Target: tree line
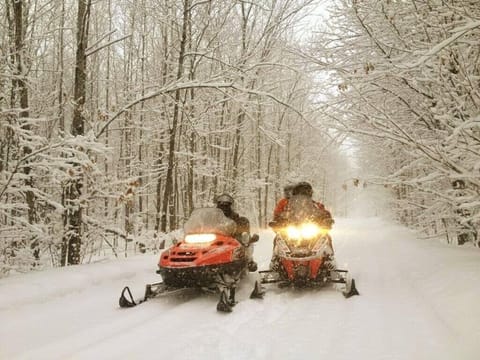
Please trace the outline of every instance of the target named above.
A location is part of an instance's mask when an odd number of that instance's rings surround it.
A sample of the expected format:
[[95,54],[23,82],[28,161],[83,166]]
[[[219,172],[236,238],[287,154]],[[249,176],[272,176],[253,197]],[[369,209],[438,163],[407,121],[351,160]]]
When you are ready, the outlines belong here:
[[362,167],[373,170],[368,176],[371,183],[390,188],[393,196],[392,204],[398,221],[422,231],[429,236],[441,237],[451,243],[480,245],[478,234],[480,210],[479,196],[480,132],[480,9],[478,1],[458,0],[365,1],[359,0],[341,0],[332,5],[329,23],[320,29],[310,56],[318,67],[329,73],[330,87],[327,92],[331,100],[319,109],[339,131],[350,133],[361,144],[360,151],[363,155]]
[[[310,96],[314,84],[307,63],[296,49],[301,46],[296,29],[315,4],[312,0],[291,1],[189,0],[92,1],[88,0],[8,0],[0,5],[0,194],[0,273],[28,270],[40,264],[63,266],[89,261],[106,252],[117,255],[161,246],[166,234],[180,227],[193,208],[210,204],[215,194],[230,192],[235,196],[237,210],[247,214],[254,226],[265,226],[286,182],[302,178],[308,168],[308,180],[325,190],[328,185],[328,160],[338,152],[336,139],[331,136],[314,113]],[[312,156],[321,161],[317,169],[310,164]],[[330,144],[320,151],[311,144]]]
[[[396,218],[405,224],[457,244],[478,243],[479,193],[479,148],[480,10],[474,0],[421,0],[403,1],[345,0],[319,2],[315,0],[141,0],[137,1],[45,0],[6,0],[0,4],[0,239],[0,275],[41,266],[65,266],[91,261],[106,254],[117,256],[157,248],[182,225],[194,207],[211,205],[214,195],[227,191],[235,196],[237,211],[247,215],[254,226],[265,226],[285,184],[303,179],[313,183],[316,193],[336,215],[344,206],[342,187],[352,177],[390,190]],[[343,142],[355,147],[356,169],[341,148]],[[329,10],[316,18],[319,3]]]

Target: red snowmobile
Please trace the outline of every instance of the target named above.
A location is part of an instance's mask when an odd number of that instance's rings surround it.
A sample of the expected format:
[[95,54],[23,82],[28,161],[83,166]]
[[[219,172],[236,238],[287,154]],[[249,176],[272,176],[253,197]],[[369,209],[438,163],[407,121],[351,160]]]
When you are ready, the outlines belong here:
[[359,294],[355,286],[355,281],[351,279],[347,270],[336,269],[329,231],[330,225],[322,226],[322,220],[319,212],[309,196],[297,195],[290,197],[288,209],[280,222],[269,223],[276,233],[274,241],[274,254],[269,270],[260,271],[260,284],[257,280],[251,298],[261,298],[264,294],[264,290],[261,284],[277,283],[281,287],[291,286],[299,288],[312,287],[320,287],[330,283],[338,284],[346,298]]
[[[157,273],[162,276],[163,281],[152,284],[147,283],[144,298],[137,303],[145,302],[147,299],[188,289],[196,289],[220,293],[220,299],[217,305],[217,311],[230,312],[235,304],[235,288],[241,277],[249,271],[256,271],[256,264],[252,261],[253,245],[260,238],[255,234],[251,236],[244,232],[239,239],[235,237],[236,225],[234,221],[226,217],[219,208],[200,208],[193,211],[190,217],[184,226],[184,235],[181,241],[175,243],[160,255]],[[125,287],[122,292],[119,301],[120,307],[131,307],[137,305],[133,298],[129,288]]]

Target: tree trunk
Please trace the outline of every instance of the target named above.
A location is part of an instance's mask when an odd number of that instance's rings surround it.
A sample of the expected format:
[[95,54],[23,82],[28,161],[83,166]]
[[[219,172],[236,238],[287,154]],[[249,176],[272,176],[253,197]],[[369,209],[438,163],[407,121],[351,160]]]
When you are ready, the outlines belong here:
[[59,75],[58,82],[58,113],[59,129],[62,134],[65,132],[65,125],[64,102],[64,38],[65,16],[65,2],[61,1],[60,17],[59,24],[59,29],[58,60],[58,66],[57,71]]
[[[80,263],[80,253],[82,241],[82,206],[80,203],[83,183],[82,178],[82,170],[80,164],[75,163],[73,169],[71,179],[64,189],[64,193],[66,209],[65,220],[65,233],[63,238],[62,261],[62,265],[74,265]],[[78,0],[77,27],[77,39],[76,60],[74,90],[74,105],[71,132],[73,136],[84,136],[84,131],[85,121],[83,112],[86,98],[86,53],[88,34],[89,17],[91,4],[91,0]]]
[[[25,46],[26,18],[24,14],[24,1],[12,1],[13,5],[13,17],[14,53],[13,58],[15,66],[15,76],[12,81],[13,89],[12,99],[15,104],[19,104],[20,110],[18,118],[22,124],[23,129],[30,131],[31,127],[27,119],[30,115],[29,110],[29,96],[26,75],[27,68],[23,65],[27,62]],[[25,199],[28,207],[27,214],[28,224],[34,224],[36,220],[35,201],[35,196],[33,190],[33,179],[31,175],[31,166],[26,166],[22,169],[25,175]],[[38,243],[35,239],[31,239],[30,245],[33,250],[35,258],[39,259]],[[33,150],[27,146],[22,146],[23,156],[30,154]]]
[[[164,195],[162,207],[161,230],[162,232],[166,232],[167,228],[167,214],[171,214],[172,208],[174,208],[174,187],[173,178],[175,162],[175,157],[176,137],[179,115],[179,104],[182,91],[178,90],[175,93],[175,99],[174,110],[171,128],[169,130],[169,143],[168,162],[167,173],[165,183]],[[184,0],[183,13],[183,21],[178,62],[177,75],[176,79],[179,80],[183,75],[184,57],[187,39],[187,28],[189,17],[190,0]]]
[[[143,13],[142,22],[141,49],[141,78],[141,96],[144,97],[145,93],[145,69],[146,47],[146,34],[147,30],[146,25],[146,13],[145,2],[146,1],[142,0],[142,9]],[[138,144],[138,158],[139,164],[143,164],[143,148],[144,136],[143,132],[144,124],[144,117],[145,103],[142,101],[140,105],[140,114],[139,119],[140,125]],[[149,221],[148,215],[147,213],[145,217],[143,214],[144,206],[144,197],[141,190],[138,196],[138,210],[145,222],[147,230]],[[145,183],[143,179],[144,175],[141,165],[140,166],[139,175],[140,183],[143,189],[143,184]],[[146,208],[148,214],[148,199],[147,197]]]

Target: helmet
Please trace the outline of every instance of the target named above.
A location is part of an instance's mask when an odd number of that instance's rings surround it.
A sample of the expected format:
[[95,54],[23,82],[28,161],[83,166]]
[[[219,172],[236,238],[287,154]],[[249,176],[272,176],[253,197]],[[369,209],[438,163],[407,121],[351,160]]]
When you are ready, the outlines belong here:
[[217,205],[217,206],[221,203],[232,205],[234,201],[233,197],[228,194],[224,193],[215,197],[215,202]]
[[232,207],[234,201],[232,197],[228,194],[222,194],[218,196],[214,198],[214,200],[216,204],[216,207],[222,210],[225,216],[229,217],[233,212]]
[[306,195],[311,197],[313,194],[313,190],[311,185],[307,182],[300,182],[296,185],[295,185],[293,190],[292,195]]
[[222,194],[215,197],[215,203],[217,204],[217,208],[218,208],[223,211],[224,215],[228,217],[233,213],[232,207],[233,203],[233,199],[230,195],[226,194]]
[[288,199],[289,198],[291,197],[293,190],[295,186],[294,184],[289,184],[285,186],[284,187],[284,197]]

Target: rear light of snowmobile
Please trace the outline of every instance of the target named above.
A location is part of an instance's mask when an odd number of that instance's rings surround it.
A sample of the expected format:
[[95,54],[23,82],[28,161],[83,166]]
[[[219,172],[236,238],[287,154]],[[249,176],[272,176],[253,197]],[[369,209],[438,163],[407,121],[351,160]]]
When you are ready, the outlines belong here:
[[216,235],[214,234],[193,234],[185,236],[185,242],[189,244],[203,244],[210,243],[216,239]]

